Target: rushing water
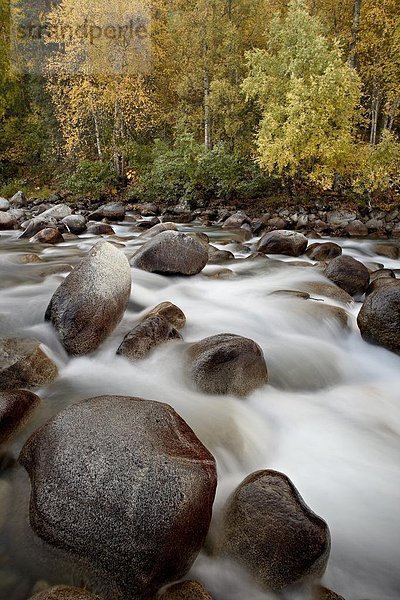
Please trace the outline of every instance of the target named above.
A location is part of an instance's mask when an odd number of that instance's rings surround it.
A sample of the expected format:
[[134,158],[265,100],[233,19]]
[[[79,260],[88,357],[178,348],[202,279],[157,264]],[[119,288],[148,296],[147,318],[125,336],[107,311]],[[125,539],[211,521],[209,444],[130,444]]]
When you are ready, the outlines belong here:
[[[247,260],[257,240],[239,244],[226,230],[204,229],[214,244],[235,253],[237,261],[206,267],[204,273],[192,278],[166,277],[132,269],[132,296],[123,322],[97,353],[88,357],[68,359],[50,326],[42,320],[49,300],[62,279],[98,239],[90,235],[53,247],[30,244],[13,233],[0,233],[0,335],[16,334],[38,338],[47,346],[61,369],[57,383],[37,391],[43,400],[41,407],[8,449],[15,457],[32,431],[64,407],[79,400],[103,394],[124,394],[167,402],[179,412],[218,460],[219,488],[214,512],[216,521],[226,496],[251,471],[269,467],[287,473],[309,506],[328,522],[332,536],[332,551],[324,583],[349,600],[399,600],[400,591],[400,357],[362,341],[355,323],[360,304],[345,305],[312,292],[312,300],[270,293],[275,291],[303,289],[305,283],[327,281],[308,259],[295,260],[282,257]],[[158,349],[147,359],[134,364],[114,354],[122,338],[148,309],[163,301],[172,301],[184,311],[188,321],[183,333],[185,343],[227,331],[254,339],[263,349],[269,369],[271,383],[245,400],[204,395],[193,390],[182,369],[182,342],[168,344]],[[26,600],[36,580],[78,583],[72,572],[54,565],[34,539],[27,526],[28,478],[22,467],[15,467],[0,479],[0,599]],[[199,557],[189,575],[202,581],[216,600],[258,600],[272,598],[254,588],[246,575],[231,564],[217,561],[204,554]],[[376,256],[373,241],[339,240],[345,252],[369,265],[376,262],[399,271],[400,262]],[[117,226],[114,240],[129,257],[140,242],[133,222]],[[316,310],[317,303],[343,306],[351,317],[348,331]],[[21,265],[21,256],[29,252],[40,255],[42,262]],[[208,277],[224,267],[233,270],[231,277]]]

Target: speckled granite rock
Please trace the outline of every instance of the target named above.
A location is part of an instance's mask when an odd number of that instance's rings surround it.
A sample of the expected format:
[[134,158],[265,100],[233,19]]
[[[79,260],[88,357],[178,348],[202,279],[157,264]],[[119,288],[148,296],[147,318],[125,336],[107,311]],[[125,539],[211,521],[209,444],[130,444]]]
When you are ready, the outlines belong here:
[[160,316],[167,320],[174,327],[179,330],[185,327],[186,321],[186,317],[182,310],[177,306],[170,302],[162,302],[146,314],[145,318],[156,315],[156,316]]
[[202,584],[196,581],[186,581],[179,583],[175,584],[170,587],[163,593],[156,598],[163,600],[213,600],[202,585]]
[[296,232],[285,230],[277,230],[264,234],[257,247],[257,251],[267,254],[280,254],[297,257],[303,254],[306,250],[308,243],[307,239],[303,234]]
[[53,382],[57,378],[58,370],[56,366],[43,350],[38,340],[21,338],[0,338],[0,390],[8,390],[23,387],[33,388]]
[[181,336],[175,327],[173,327],[169,321],[162,317],[157,315],[153,315],[146,318],[129,332],[125,337],[118,349],[116,354],[124,356],[130,360],[136,360],[144,358],[154,349],[160,345],[171,341],[182,340]]
[[100,600],[99,597],[81,588],[72,587],[60,585],[61,586],[55,586],[43,591],[34,594],[29,600]]
[[246,478],[233,493],[227,503],[220,539],[217,548],[217,553],[233,558],[251,573],[261,586],[273,590],[280,590],[293,583],[320,577],[325,570],[330,552],[330,534],[327,524],[310,510],[289,478],[283,474],[272,470],[267,470],[254,473]]
[[14,434],[16,430],[24,424],[32,411],[36,408],[40,402],[40,398],[36,395],[28,391],[22,390],[0,391],[0,444],[4,443]]
[[331,261],[327,267],[326,266],[325,274],[328,278],[352,296],[361,295],[367,290],[369,283],[369,273],[367,268],[360,262],[350,256],[339,256]]
[[103,591],[115,600],[129,600],[153,595],[160,587],[185,575],[202,546],[209,526],[216,485],[216,469],[213,457],[174,410],[167,405],[137,398],[105,396],[78,403],[61,412],[32,436],[21,451],[20,461],[30,474],[32,488],[30,511],[31,525],[38,536],[76,561],[89,579],[93,576]]
[[90,252],[66,278],[56,291],[51,300],[46,312],[45,318],[51,322],[57,331],[62,343],[69,354],[76,355],[86,354],[96,350],[114,329],[122,318],[129,300],[131,285],[131,272],[128,260],[122,252],[107,242],[102,241],[96,244]]

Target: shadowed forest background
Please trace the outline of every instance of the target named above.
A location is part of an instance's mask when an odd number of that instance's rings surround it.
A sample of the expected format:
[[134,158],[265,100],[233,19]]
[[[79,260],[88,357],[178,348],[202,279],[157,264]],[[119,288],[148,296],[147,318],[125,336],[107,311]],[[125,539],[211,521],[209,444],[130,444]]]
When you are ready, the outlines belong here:
[[[151,201],[200,203],[281,196],[331,194],[360,202],[396,203],[400,184],[400,0],[213,0],[152,0],[149,4],[150,15],[149,43],[146,68],[131,68],[135,59],[127,46],[113,44],[113,54],[101,53],[98,45],[82,40],[64,43],[62,51],[52,55],[42,74],[19,72],[10,60],[10,8],[7,0],[0,0],[1,21],[0,54],[0,196],[9,197],[20,189],[33,196],[46,198],[54,189],[73,198],[80,195],[96,197],[119,195],[131,201]],[[94,10],[92,1],[61,0],[49,10],[49,2],[42,2],[52,25],[77,24]],[[96,72],[81,67],[98,60]],[[11,10],[24,10],[17,1]],[[121,10],[131,3],[120,0]],[[120,61],[118,70],[113,72],[116,60]]]

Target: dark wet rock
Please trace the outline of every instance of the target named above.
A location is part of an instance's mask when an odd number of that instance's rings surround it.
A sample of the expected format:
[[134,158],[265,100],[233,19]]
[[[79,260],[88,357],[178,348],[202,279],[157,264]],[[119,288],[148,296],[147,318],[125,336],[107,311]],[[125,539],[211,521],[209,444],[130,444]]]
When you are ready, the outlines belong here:
[[78,235],[83,233],[87,230],[86,222],[86,218],[81,215],[70,215],[62,218],[62,223],[66,226],[67,230],[74,234]]
[[177,227],[175,223],[171,222],[164,222],[155,225],[148,230],[144,232],[139,236],[141,237],[152,238],[163,232],[168,231],[177,231]]
[[8,200],[4,198],[0,198],[0,211],[8,211],[10,207],[10,204]]
[[277,230],[265,234],[261,239],[258,245],[257,250],[266,254],[280,254],[297,257],[303,254],[306,250],[308,243],[307,238],[302,234],[297,232],[282,230]]
[[208,263],[211,264],[215,264],[229,260],[235,259],[234,254],[229,251],[219,249],[212,245],[209,245],[208,250],[209,254],[209,258]]
[[7,212],[0,211],[0,231],[3,230],[9,230],[14,229],[14,228],[17,223],[16,219],[11,215]]
[[57,378],[58,370],[56,366],[53,362],[40,346],[40,342],[34,339],[16,338],[0,338],[0,390],[9,390],[21,387],[35,388],[52,382]]
[[343,597],[337,594],[329,589],[326,588],[321,586],[316,586],[313,592],[313,599],[311,600],[345,600]]
[[30,238],[41,231],[47,228],[52,228],[57,229],[57,220],[53,217],[43,217],[40,215],[35,217],[27,222],[22,224],[22,226],[24,229],[23,233],[20,236],[21,239],[26,238]]
[[111,225],[110,225],[106,223],[93,223],[89,222],[87,225],[87,233],[91,234],[92,235],[113,235],[115,232]]
[[[393,275],[389,275],[377,277],[372,280],[371,281],[366,292],[367,297],[369,295],[378,289],[387,286],[399,285],[400,280],[396,279],[394,273],[389,270],[382,269],[381,271],[385,271],[393,273]],[[380,271],[377,271],[378,274]]]
[[132,361],[144,358],[153,350],[160,345],[175,340],[182,340],[181,336],[176,328],[172,326],[170,322],[161,316],[154,315],[146,318],[131,331],[127,334],[118,349],[117,354],[125,357]]
[[229,217],[224,221],[222,228],[239,228],[244,224],[251,224],[251,220],[249,218],[244,212],[240,211]]
[[84,589],[80,588],[65,586],[61,585],[59,586],[55,586],[34,594],[29,600],[102,600],[97,596]]
[[22,191],[18,191],[9,201],[11,206],[15,208],[22,208],[28,205],[27,199],[25,195]]
[[350,256],[341,256],[332,260],[326,268],[325,273],[326,277],[343,289],[352,296],[364,294],[368,287],[369,283],[369,271],[362,263]]
[[376,244],[375,246],[375,250],[377,254],[394,260],[398,260],[400,257],[400,247],[396,245],[392,244],[386,244],[380,243],[382,244]]
[[160,595],[156,597],[161,600],[213,600],[200,582],[191,580],[192,581],[186,581],[172,585]]
[[357,219],[348,224],[345,228],[345,233],[351,237],[367,237],[369,232],[368,233],[368,229],[365,224],[361,221]]
[[312,260],[317,261],[324,261],[332,259],[342,255],[342,248],[337,244],[330,242],[324,243],[316,243],[309,246],[306,251],[307,256]]
[[375,271],[370,274],[370,281],[372,282],[376,280],[376,279],[385,278],[390,278],[395,279],[396,277],[395,273],[391,269],[387,269],[383,268]]
[[279,590],[297,582],[319,578],[325,571],[330,551],[330,533],[327,525],[323,520],[310,510],[289,478],[283,474],[272,470],[267,470],[254,473],[245,479],[234,492],[227,503],[218,549],[218,553],[234,559],[250,572],[265,589]]
[[265,385],[268,381],[267,368],[262,350],[254,341],[237,335],[229,334],[220,334],[202,340],[191,345],[187,351],[187,355],[190,365],[190,377],[199,389],[205,393],[214,394],[230,394],[242,397],[249,395],[252,391]]
[[138,398],[106,396],[87,400],[69,407],[33,434],[21,452],[20,461],[30,475],[32,486],[30,509],[30,522],[36,534],[75,562],[90,583],[93,578],[106,597],[131,599],[151,597],[162,585],[181,579],[191,566],[202,546],[209,527],[217,480],[215,460],[179,415],[168,405]]
[[66,278],[54,294],[47,309],[45,318],[52,322],[60,337],[62,343],[69,354],[76,355],[86,354],[96,350],[121,321],[129,299],[131,287],[131,273],[128,260],[122,252],[107,242],[101,241],[96,244],[89,253]]
[[41,215],[42,218],[53,218],[59,221],[71,215],[72,211],[70,207],[64,204],[58,204],[44,211]]
[[393,284],[387,284],[373,291],[366,299],[359,313],[357,321],[363,339],[372,344],[381,346],[400,355],[400,280],[391,280]]
[[57,228],[45,228],[39,232],[34,236],[29,241],[35,243],[52,244],[53,245],[64,242],[64,238]]
[[23,390],[0,391],[0,444],[6,442],[26,421],[33,410],[40,402],[40,398],[31,392]]
[[154,218],[146,220],[139,221],[135,223],[136,227],[140,229],[150,229],[156,225],[160,224],[160,221],[158,217],[154,217]]
[[171,274],[194,275],[200,272],[204,268],[208,261],[208,249],[206,245],[196,237],[182,233],[173,231],[165,231],[160,233],[155,237],[146,242],[142,247],[134,256],[131,263],[135,267],[146,271],[167,274]]
[[163,302],[158,305],[145,315],[145,319],[152,316],[158,316],[162,317],[170,323],[174,327],[179,330],[185,327],[186,321],[186,317],[182,310],[177,306],[170,302]]
[[145,203],[145,204],[138,205],[137,208],[142,216],[155,216],[159,211],[159,210],[156,204],[149,203]]
[[96,221],[100,221],[104,218],[111,221],[123,221],[125,217],[126,211],[124,205],[119,203],[111,203],[100,207],[95,211],[89,215],[89,219]]

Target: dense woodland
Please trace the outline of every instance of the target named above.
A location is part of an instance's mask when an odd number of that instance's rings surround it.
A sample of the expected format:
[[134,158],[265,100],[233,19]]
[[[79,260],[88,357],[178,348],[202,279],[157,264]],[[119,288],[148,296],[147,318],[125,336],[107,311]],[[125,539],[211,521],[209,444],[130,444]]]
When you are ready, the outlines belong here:
[[[11,60],[10,11],[8,0],[0,0],[1,23],[0,56],[0,195],[8,197],[19,189],[44,197],[50,189],[81,195],[124,194],[128,199],[175,202],[214,199],[225,201],[235,197],[251,199],[272,195],[278,190],[308,189],[316,193],[332,193],[364,202],[376,198],[396,199],[400,183],[400,0],[183,0],[149,0],[149,38],[140,52],[126,43],[83,40],[67,40],[51,54],[42,72],[19,72]],[[55,27],[79,24],[85,19],[101,19],[106,3],[90,0],[61,0],[54,5],[45,2],[46,18]],[[122,15],[133,8],[131,0],[115,0],[112,7]],[[26,18],[23,5],[15,1],[12,9]]]

